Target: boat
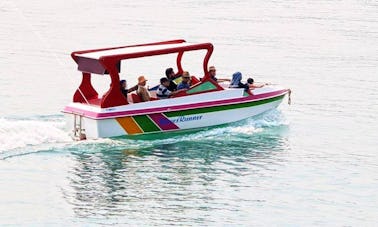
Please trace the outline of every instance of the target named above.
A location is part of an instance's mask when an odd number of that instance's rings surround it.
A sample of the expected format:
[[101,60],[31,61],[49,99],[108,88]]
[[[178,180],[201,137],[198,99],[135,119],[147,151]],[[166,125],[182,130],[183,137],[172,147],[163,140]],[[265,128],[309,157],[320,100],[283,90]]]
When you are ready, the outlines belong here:
[[[89,139],[168,132],[206,128],[219,125],[227,124],[243,120],[278,107],[290,90],[278,85],[269,85],[246,92],[243,88],[229,88],[228,83],[219,83],[211,78],[208,68],[208,64],[214,48],[211,43],[190,43],[183,40],[170,40],[161,42],[150,43],[71,52],[71,56],[77,64],[82,76],[81,84],[74,93],[72,101],[63,110],[68,127],[72,127],[72,136],[78,140]],[[192,76],[192,83],[189,89],[180,92],[168,99],[156,99],[146,102],[140,102],[136,94],[129,93],[127,98],[122,94],[120,86],[120,77],[121,63],[130,59],[149,57],[157,57],[163,55],[176,55],[177,76],[184,72],[182,61],[183,55],[195,51],[205,51],[202,67],[203,73],[201,77]],[[104,95],[99,95],[91,82],[92,75],[110,75],[110,89]],[[156,90],[150,89],[151,97],[156,97]]]

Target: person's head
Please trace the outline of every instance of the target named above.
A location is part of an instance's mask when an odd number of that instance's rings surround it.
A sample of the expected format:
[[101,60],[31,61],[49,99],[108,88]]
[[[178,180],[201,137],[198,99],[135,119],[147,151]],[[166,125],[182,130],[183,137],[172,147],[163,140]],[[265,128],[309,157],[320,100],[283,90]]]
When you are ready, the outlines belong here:
[[216,70],[215,66],[210,66],[208,72],[209,70],[209,72],[212,77],[216,76]]
[[170,83],[168,79],[169,78],[164,77],[160,79],[160,84],[166,87],[168,87]]
[[248,84],[253,84],[254,82],[253,78],[248,78],[247,81]]
[[165,73],[168,79],[169,78],[170,79],[174,77],[175,74],[173,68],[167,68],[165,72]]
[[120,80],[120,87],[122,88],[126,88],[127,86],[126,80]]
[[145,86],[147,81],[147,79],[143,76],[139,76],[138,79],[138,85]]
[[188,71],[184,71],[182,77],[182,82],[187,83],[190,81],[190,75]]

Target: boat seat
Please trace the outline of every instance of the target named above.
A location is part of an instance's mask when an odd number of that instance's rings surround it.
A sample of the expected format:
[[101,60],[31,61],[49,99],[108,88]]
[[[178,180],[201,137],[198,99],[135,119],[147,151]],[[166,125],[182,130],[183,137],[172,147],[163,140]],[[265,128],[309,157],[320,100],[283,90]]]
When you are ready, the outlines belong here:
[[193,85],[198,83],[199,81],[200,83],[200,80],[194,76],[191,76],[191,84]]
[[138,95],[134,93],[132,93],[131,96],[133,103],[138,103],[142,101],[139,95]]
[[88,99],[88,103],[91,105],[93,105],[100,106],[101,104],[102,99],[96,98],[98,99]]

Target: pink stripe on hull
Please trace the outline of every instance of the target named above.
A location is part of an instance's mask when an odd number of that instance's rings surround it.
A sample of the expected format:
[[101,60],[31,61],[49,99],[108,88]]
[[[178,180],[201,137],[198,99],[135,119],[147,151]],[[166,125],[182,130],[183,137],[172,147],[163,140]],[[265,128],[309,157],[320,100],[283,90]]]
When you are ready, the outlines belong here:
[[147,109],[136,110],[126,111],[107,113],[97,113],[92,111],[88,111],[74,107],[70,107],[66,106],[62,112],[69,113],[77,113],[90,118],[95,119],[103,119],[117,117],[137,115],[159,113],[169,111],[179,111],[183,110],[200,108],[217,106],[235,104],[261,100],[275,97],[288,93],[288,88],[283,90],[257,95],[252,95],[244,97],[224,100],[216,101],[211,101],[200,103],[180,105],[167,107],[158,107]]

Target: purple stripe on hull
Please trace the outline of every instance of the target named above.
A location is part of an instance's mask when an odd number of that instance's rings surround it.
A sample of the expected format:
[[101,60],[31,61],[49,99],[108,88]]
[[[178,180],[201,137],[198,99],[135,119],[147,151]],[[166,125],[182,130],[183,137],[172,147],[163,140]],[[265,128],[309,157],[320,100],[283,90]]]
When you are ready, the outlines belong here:
[[179,127],[177,126],[162,114],[160,113],[157,113],[153,114],[149,114],[148,116],[163,130],[168,130],[179,129]]

